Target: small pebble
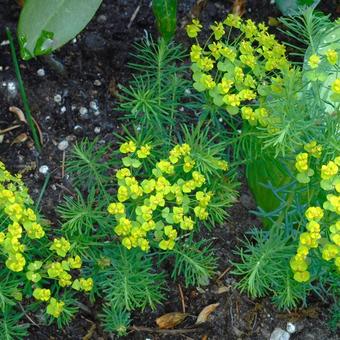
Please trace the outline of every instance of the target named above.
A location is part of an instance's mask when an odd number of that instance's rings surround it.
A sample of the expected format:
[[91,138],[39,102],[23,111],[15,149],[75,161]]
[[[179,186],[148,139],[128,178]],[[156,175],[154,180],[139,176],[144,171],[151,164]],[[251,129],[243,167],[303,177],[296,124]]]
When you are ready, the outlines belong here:
[[94,130],[95,133],[98,134],[100,133],[101,129],[100,127],[95,127]]
[[3,66],[0,66],[0,71],[3,71]]
[[9,45],[9,40],[6,40],[2,41],[0,45],[3,46]]
[[54,100],[56,103],[60,103],[62,99],[61,95],[59,94],[58,94],[54,96]]
[[77,43],[77,39],[75,37],[72,41],[73,44],[76,44]]
[[45,75],[45,70],[42,68],[41,68],[37,70],[37,75],[41,77],[44,77]]
[[97,86],[101,86],[101,84],[102,84],[100,80],[96,79],[94,82],[94,85]]
[[100,115],[100,111],[98,110],[94,112],[95,117],[96,116]]
[[66,111],[66,107],[64,106],[62,107],[61,107],[60,111],[61,113],[65,113]]
[[222,118],[221,118],[219,118],[219,122],[221,122],[222,124],[223,120]]
[[96,102],[97,101],[91,101],[90,104],[89,103],[91,109],[95,111],[99,110],[98,109],[98,106]]
[[105,23],[107,21],[107,17],[104,15],[99,15],[97,19],[97,22],[101,24]]
[[39,171],[41,174],[46,175],[47,175],[49,171],[49,167],[46,165],[42,165],[41,167],[40,165]]
[[7,84],[7,88],[9,92],[13,94],[17,92],[16,86],[14,82],[8,82]]
[[290,334],[286,331],[280,328],[275,328],[270,337],[270,340],[289,340],[290,338]]
[[296,327],[293,323],[289,322],[288,321],[286,328],[287,332],[291,334],[295,333],[296,331]]
[[66,140],[61,141],[58,145],[58,149],[61,151],[64,151],[68,148],[69,144],[70,143]]
[[81,107],[79,110],[79,114],[82,116],[87,114],[88,113],[88,109],[85,107]]
[[75,125],[73,129],[75,134],[77,135],[81,135],[83,130],[83,128],[79,125]]

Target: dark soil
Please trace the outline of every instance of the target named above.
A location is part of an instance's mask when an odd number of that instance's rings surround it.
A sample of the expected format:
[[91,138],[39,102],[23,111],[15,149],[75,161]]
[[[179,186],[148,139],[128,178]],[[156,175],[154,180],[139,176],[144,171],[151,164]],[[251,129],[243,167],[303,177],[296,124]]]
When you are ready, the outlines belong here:
[[[55,207],[67,193],[64,189],[66,178],[62,176],[63,152],[58,150],[57,144],[65,139],[71,145],[85,137],[93,138],[97,136],[104,141],[113,141],[112,132],[120,132],[119,113],[115,95],[118,83],[127,83],[132,76],[127,66],[133,43],[140,40],[146,33],[157,34],[149,0],[105,0],[95,17],[85,30],[74,40],[55,54],[55,58],[64,64],[67,75],[61,76],[42,58],[20,64],[33,115],[39,123],[44,139],[43,151],[38,155],[34,150],[32,140],[24,136],[28,131],[25,125],[7,134],[0,144],[0,158],[12,172],[22,172],[33,197],[37,199],[45,178],[38,170],[43,165],[47,165],[52,174],[42,204],[42,211],[52,222],[56,222]],[[196,315],[207,305],[214,303],[220,304],[208,325],[198,331],[173,334],[133,331],[125,339],[268,339],[275,327],[285,328],[288,320],[299,324],[303,329],[291,339],[339,339],[328,329],[329,306],[310,300],[309,308],[287,313],[278,312],[267,299],[252,301],[232,287],[236,279],[228,272],[219,279],[212,280],[210,285],[204,289],[183,289],[187,311],[192,315]],[[17,84],[4,31],[6,25],[14,32],[20,10],[13,0],[0,0],[0,130],[13,125],[17,117],[7,109],[11,106],[23,107],[17,88]],[[214,245],[220,260],[220,275],[230,266],[229,262],[233,257],[232,252],[247,229],[259,223],[248,211],[255,207],[247,188],[242,187],[240,201],[230,211],[230,219],[222,226],[213,230]],[[107,339],[96,319],[95,311],[101,308],[85,302],[90,307],[90,313],[82,311],[70,326],[58,331],[55,327],[31,327],[30,339],[81,339],[87,335],[87,339]],[[167,302],[156,311],[147,311],[135,314],[133,325],[155,328],[155,319],[166,312],[181,311],[181,301],[177,283],[169,282],[169,297]],[[202,0],[206,5],[199,15],[204,24],[209,24],[226,16],[231,10],[233,1]],[[258,21],[268,21],[268,17],[275,17],[279,15],[275,6],[268,1],[247,0],[245,16]],[[188,46],[183,27],[196,0],[179,0],[179,28],[176,39]],[[320,9],[335,16],[340,13],[335,0],[324,1]],[[194,317],[189,319],[179,327],[186,328],[194,323]],[[133,22],[129,22],[138,5],[140,8]],[[41,77],[36,72],[44,68],[45,76]],[[99,109],[91,108],[89,102],[95,102]],[[61,96],[61,102],[54,101],[56,94]],[[81,107],[89,111],[85,114],[80,114]]]

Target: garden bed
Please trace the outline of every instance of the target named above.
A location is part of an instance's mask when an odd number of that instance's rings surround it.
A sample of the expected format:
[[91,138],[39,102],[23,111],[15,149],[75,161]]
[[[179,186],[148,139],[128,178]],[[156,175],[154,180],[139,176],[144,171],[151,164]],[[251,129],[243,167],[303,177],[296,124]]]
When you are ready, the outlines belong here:
[[[45,142],[41,154],[35,152],[27,128],[23,125],[7,134],[0,144],[0,159],[10,171],[22,173],[33,199],[37,200],[44,184],[46,165],[51,175],[41,205],[41,210],[54,226],[58,225],[55,208],[69,192],[71,187],[65,172],[65,155],[75,143],[85,137],[92,139],[96,137],[103,143],[116,142],[113,132],[122,134],[121,115],[117,103],[118,84],[127,84],[132,77],[127,64],[132,58],[129,54],[133,49],[133,44],[141,40],[147,32],[157,35],[149,0],[119,0],[104,2],[95,17],[85,30],[70,43],[54,54],[56,58],[65,66],[65,74],[60,74],[43,59],[36,59],[29,62],[20,62],[21,69],[32,112],[40,127]],[[218,273],[207,286],[199,289],[185,288],[183,282],[166,281],[169,291],[166,302],[153,311],[147,308],[143,313],[137,312],[132,314],[131,330],[125,339],[268,339],[276,327],[286,328],[287,321],[297,325],[298,331],[291,339],[339,339],[326,323],[330,320],[329,305],[311,296],[308,308],[287,312],[278,311],[267,298],[252,300],[233,287],[236,279],[231,273],[230,260],[238,259],[233,252],[246,231],[261,224],[251,212],[256,206],[246,185],[242,183],[238,201],[229,211],[230,216],[224,224],[213,229],[205,236],[212,239],[219,261]],[[12,1],[0,0],[0,30],[1,34],[0,59],[0,129],[14,125],[17,117],[8,110],[11,105],[22,109],[21,101],[4,31],[5,26],[15,30],[20,8]],[[73,322],[61,330],[54,326],[31,326],[29,339],[97,339],[106,338],[97,317],[101,307],[98,300],[95,305],[86,300],[82,300],[83,307]],[[247,1],[244,16],[258,22],[264,20],[274,22],[279,13],[275,6],[268,1]],[[232,9],[232,1],[201,1],[206,3],[206,7],[202,9],[200,17],[203,24],[207,25],[224,18]],[[175,330],[158,330],[155,322],[156,318],[166,313],[182,311],[184,305],[190,316]],[[177,41],[190,46],[183,27],[189,20],[188,16],[196,0],[179,1],[178,26]],[[203,327],[194,327],[195,318],[204,307],[216,303],[220,304]],[[335,16],[339,11],[335,1],[328,1],[320,9]],[[36,316],[27,314],[27,322],[40,324]],[[239,180],[245,182],[241,173]]]

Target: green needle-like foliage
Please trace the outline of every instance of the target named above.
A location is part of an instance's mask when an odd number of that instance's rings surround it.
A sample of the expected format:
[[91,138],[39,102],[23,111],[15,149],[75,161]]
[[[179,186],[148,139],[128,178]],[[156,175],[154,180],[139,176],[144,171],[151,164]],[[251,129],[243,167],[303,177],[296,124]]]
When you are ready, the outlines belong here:
[[179,276],[183,277],[186,287],[191,286],[203,286],[208,284],[210,279],[216,271],[217,266],[217,262],[216,258],[213,254],[213,250],[207,240],[196,242],[190,239],[185,242],[178,245],[171,251],[164,254],[163,260],[170,258],[174,261],[171,277],[176,280]]
[[28,324],[22,323],[21,321],[23,314],[9,307],[8,307],[0,313],[0,329],[1,339],[6,340],[18,340],[23,339],[28,336],[27,327],[28,329]]
[[124,310],[114,308],[111,302],[108,304],[104,305],[102,312],[99,316],[104,330],[109,333],[115,332],[119,336],[126,336],[130,321],[130,313]]
[[66,163],[67,168],[67,172],[71,175],[73,182],[78,188],[90,190],[91,189],[98,188],[104,192],[109,180],[107,173],[112,164],[108,161],[104,161],[104,157],[107,153],[111,145],[102,145],[98,146],[98,140],[96,139],[92,141],[85,139],[73,147]]
[[106,211],[105,213],[105,208],[102,203],[97,201],[97,193],[93,188],[86,198],[80,191],[76,190],[76,197],[65,197],[64,203],[57,208],[57,211],[63,222],[62,228],[65,233],[70,236],[88,234],[92,232],[99,226],[104,226],[108,219]]
[[164,278],[162,274],[156,273],[153,269],[153,264],[150,257],[146,257],[144,253],[136,249],[128,250],[124,247],[115,245],[108,253],[107,257],[112,264],[108,267],[100,271],[94,276],[99,292],[103,292],[103,297],[112,304],[113,308],[129,311],[138,308],[143,309],[148,306],[154,309],[164,298],[163,292],[164,290]]
[[256,229],[251,232],[252,238],[246,238],[243,242],[242,247],[237,250],[236,254],[240,256],[240,262],[234,263],[235,267],[232,273],[242,277],[237,286],[242,291],[246,291],[251,297],[255,298],[264,296],[276,286],[278,282],[284,280],[289,264],[289,260],[294,254],[295,246],[288,242],[288,238],[284,236],[283,232],[278,228],[273,227],[268,232]]

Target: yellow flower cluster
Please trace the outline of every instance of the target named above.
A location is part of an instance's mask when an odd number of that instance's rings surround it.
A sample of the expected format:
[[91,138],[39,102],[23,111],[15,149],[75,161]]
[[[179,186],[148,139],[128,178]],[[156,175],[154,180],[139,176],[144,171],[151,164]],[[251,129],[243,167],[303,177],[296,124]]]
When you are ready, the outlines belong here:
[[[130,168],[124,167],[117,171],[116,176],[118,184],[117,201],[110,204],[107,209],[110,214],[114,215],[117,222],[114,228],[115,233],[121,238],[122,245],[128,249],[139,247],[143,251],[147,252],[151,245],[157,245],[161,250],[173,249],[180,230],[189,231],[193,229],[197,220],[206,220],[208,216],[208,209],[209,203],[213,196],[213,192],[207,192],[203,187],[206,181],[205,177],[200,172],[195,170],[195,161],[192,157],[190,145],[186,144],[176,145],[170,151],[167,159],[163,159],[157,162],[149,174],[142,173],[146,178],[138,180],[133,176],[133,169],[136,168],[134,155],[138,156],[140,150],[145,150],[145,146],[141,146],[138,150],[136,145],[132,140],[122,145],[120,151],[125,153],[127,145],[131,155],[123,160],[124,165],[130,164]],[[216,165],[223,171],[228,170],[227,162],[216,158]]]
[[11,271],[18,272],[23,271],[26,264],[26,260],[24,256],[25,245],[19,241],[24,238],[25,234],[29,239],[39,239],[43,237],[45,233],[42,227],[37,221],[37,217],[33,210],[29,207],[33,202],[29,196],[28,191],[21,179],[19,175],[15,176],[11,175],[6,169],[4,164],[0,161],[0,211],[2,211],[10,222],[8,225],[7,230],[0,231],[0,244],[7,255],[6,265]]
[[337,64],[338,60],[338,52],[333,49],[327,49],[324,53],[324,55],[321,55],[313,54],[309,57],[307,62],[309,67],[313,70],[317,69],[321,63],[323,59],[327,61],[330,65],[334,65]]
[[[340,220],[335,216],[340,214],[340,175],[339,177],[340,156],[336,158],[321,166],[320,173],[320,187],[325,191],[330,191],[331,193],[327,195],[327,199],[323,204],[323,208],[316,206],[309,207],[305,212],[305,216],[308,221],[306,225],[306,231],[300,235],[299,244],[296,255],[290,260],[290,266],[294,273],[294,279],[299,282],[307,282],[310,278],[310,274],[308,270],[308,259],[311,249],[316,249],[322,244],[321,254],[323,259],[327,261],[334,259],[334,263],[340,273]],[[309,154],[317,158],[321,158],[322,148],[313,141],[304,147]],[[297,159],[296,167],[300,173],[308,170],[308,164],[307,162],[308,154],[302,152]],[[329,221],[336,221],[329,226]]]
[[[26,247],[30,249],[35,246],[28,243],[28,240],[40,239],[44,237],[45,233],[42,227],[38,222],[36,214],[30,207],[33,203],[28,193],[28,190],[19,176],[12,176],[6,169],[4,164],[0,161],[0,212],[6,218],[0,224],[2,228],[7,224],[7,229],[0,230],[0,244],[4,253],[7,257],[5,264],[8,269],[14,272],[21,272],[26,268],[26,279],[35,285],[42,280],[42,277],[58,280],[59,287],[71,286],[72,282],[72,277],[69,271],[81,268],[82,262],[79,256],[71,257],[61,262],[49,262],[44,265],[42,261],[33,261],[27,264],[24,254]],[[46,312],[55,317],[59,316],[63,309],[64,303],[54,298],[50,289],[37,287],[33,291],[33,296],[37,301],[49,302]],[[60,257],[65,257],[71,246],[69,242],[63,237],[55,239],[49,249],[54,252]],[[85,280],[81,278],[74,281],[75,286],[74,289],[87,291],[91,288],[93,283],[91,278]],[[78,289],[77,282],[81,282],[80,289]],[[25,240],[25,244],[21,243],[20,240]]]
[[[276,40],[274,36],[267,32],[267,27],[263,24],[257,25],[249,19],[244,21],[238,16],[229,14],[223,23],[216,23],[211,26],[213,42],[209,41],[202,48],[198,41],[192,45],[190,55],[192,63],[194,86],[199,92],[207,91],[216,106],[224,107],[231,114],[238,114],[240,106],[242,117],[252,125],[259,124],[264,127],[268,126],[268,112],[262,107],[255,109],[249,106],[259,96],[258,87],[263,81],[270,81],[269,73],[278,70],[288,69],[289,65],[285,55],[285,47]],[[186,27],[189,38],[196,38],[203,25],[195,18],[192,23]],[[240,40],[238,44],[231,44],[228,39],[231,29],[238,30]],[[275,76],[271,80],[275,82]]]

